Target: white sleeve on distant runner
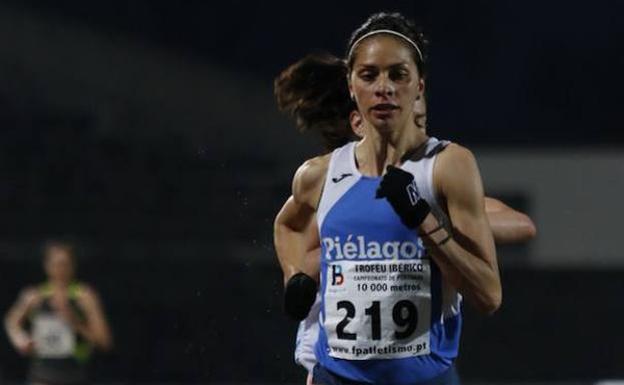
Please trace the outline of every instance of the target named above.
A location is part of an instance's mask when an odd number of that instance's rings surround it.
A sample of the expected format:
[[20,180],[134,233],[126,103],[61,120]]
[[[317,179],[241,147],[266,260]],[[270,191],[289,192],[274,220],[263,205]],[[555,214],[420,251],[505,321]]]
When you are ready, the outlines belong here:
[[319,331],[319,315],[321,302],[320,295],[317,293],[316,299],[306,319],[299,323],[296,339],[296,344],[294,357],[296,363],[306,368],[311,373],[313,368],[317,362],[315,354],[315,345],[318,339]]

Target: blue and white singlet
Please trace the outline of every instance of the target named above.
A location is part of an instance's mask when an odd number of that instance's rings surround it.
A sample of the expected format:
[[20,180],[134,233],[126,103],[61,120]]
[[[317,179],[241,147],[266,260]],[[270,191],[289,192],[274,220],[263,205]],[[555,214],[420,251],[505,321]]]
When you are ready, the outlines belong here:
[[[321,307],[319,336],[315,349],[316,358],[321,366],[338,375],[351,380],[378,384],[409,385],[433,378],[449,369],[458,353],[461,324],[461,296],[443,281],[439,270],[432,260],[415,231],[404,226],[386,199],[375,199],[375,192],[382,178],[364,176],[358,171],[355,160],[356,142],[352,142],[332,152],[327,175],[317,213],[321,244]],[[413,174],[419,195],[429,203],[433,213],[442,224],[449,226],[448,217],[437,202],[432,180],[433,168],[436,156],[449,142],[430,138],[414,157],[402,164],[401,168]]]

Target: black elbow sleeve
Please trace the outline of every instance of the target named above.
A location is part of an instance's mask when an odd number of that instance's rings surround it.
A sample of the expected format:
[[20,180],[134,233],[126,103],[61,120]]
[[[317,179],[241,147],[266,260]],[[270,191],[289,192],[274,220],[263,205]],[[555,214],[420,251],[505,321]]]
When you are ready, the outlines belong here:
[[300,321],[306,318],[316,298],[317,288],[317,284],[315,280],[304,273],[297,273],[289,279],[285,287],[284,296],[284,308],[287,315],[296,320]]

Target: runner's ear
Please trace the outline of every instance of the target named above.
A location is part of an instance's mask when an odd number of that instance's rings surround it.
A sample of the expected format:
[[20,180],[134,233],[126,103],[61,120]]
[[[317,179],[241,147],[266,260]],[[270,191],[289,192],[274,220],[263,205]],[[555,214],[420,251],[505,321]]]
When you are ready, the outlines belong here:
[[349,117],[351,127],[355,135],[357,135],[361,139],[364,135],[363,124],[363,120],[361,114],[356,110],[352,110]]

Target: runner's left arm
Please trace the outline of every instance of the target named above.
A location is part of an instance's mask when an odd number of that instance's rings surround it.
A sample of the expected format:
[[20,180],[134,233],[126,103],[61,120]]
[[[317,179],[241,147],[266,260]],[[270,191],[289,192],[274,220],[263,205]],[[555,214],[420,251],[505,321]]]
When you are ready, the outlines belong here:
[[491,314],[500,306],[502,299],[502,290],[493,237],[485,211],[483,187],[476,161],[470,151],[457,145],[452,144],[439,154],[434,169],[434,185],[445,202],[453,228],[451,234],[441,227],[433,215],[429,214],[420,226],[423,241],[431,252],[434,259],[443,271],[450,272],[452,284],[481,312]]
[[81,306],[85,313],[86,317],[86,322],[81,324],[78,328],[78,332],[86,339],[100,349],[106,351],[112,349],[113,343],[112,334],[100,301],[96,291],[90,288],[84,288],[81,293],[79,299]]
[[485,210],[494,238],[496,244],[511,244],[525,242],[535,237],[537,231],[533,222],[529,216],[510,207],[501,201],[490,197],[485,197]]

